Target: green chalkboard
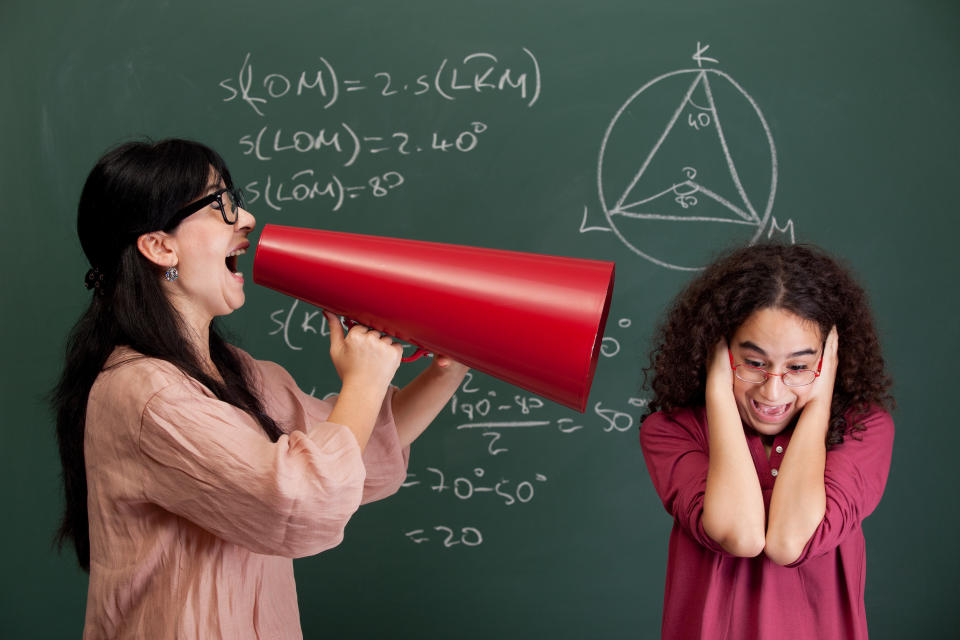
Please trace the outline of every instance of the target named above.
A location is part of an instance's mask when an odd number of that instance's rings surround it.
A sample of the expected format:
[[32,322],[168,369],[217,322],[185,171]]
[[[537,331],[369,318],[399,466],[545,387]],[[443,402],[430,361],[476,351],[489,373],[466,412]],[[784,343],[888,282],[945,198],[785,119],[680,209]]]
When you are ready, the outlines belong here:
[[[670,520],[655,497],[637,442],[637,419],[648,396],[641,386],[654,323],[694,270],[723,248],[771,237],[819,244],[847,259],[872,295],[898,402],[894,464],[884,500],[864,525],[868,542],[866,607],[875,638],[947,637],[957,629],[958,513],[952,478],[960,437],[951,403],[958,351],[956,217],[960,5],[950,0],[753,1],[738,0],[314,2],[309,0],[166,2],[4,0],[0,8],[0,193],[2,197],[2,463],[6,506],[0,636],[75,638],[82,628],[87,580],[68,553],[59,556],[50,544],[61,504],[52,418],[43,398],[59,371],[65,334],[89,300],[81,281],[87,268],[74,234],[75,205],[85,175],[104,148],[135,136],[197,138],[224,154],[258,221],[616,261],[618,282],[588,411],[581,415],[483,375],[473,375],[413,450],[407,485],[392,499],[360,509],[339,548],[295,563],[304,631],[307,638],[650,638],[658,636]],[[304,389],[321,395],[337,390],[321,317],[310,307],[249,283],[247,305],[225,321],[239,345],[288,368]],[[402,383],[423,365],[409,364],[398,375]]]

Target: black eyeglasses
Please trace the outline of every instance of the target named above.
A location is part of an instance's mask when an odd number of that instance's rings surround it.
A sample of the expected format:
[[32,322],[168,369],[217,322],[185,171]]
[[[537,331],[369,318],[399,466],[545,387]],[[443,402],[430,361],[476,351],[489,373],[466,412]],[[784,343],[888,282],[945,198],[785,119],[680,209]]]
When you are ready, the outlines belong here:
[[176,212],[164,230],[169,232],[187,217],[214,202],[218,204],[214,207],[219,210],[225,223],[231,225],[236,224],[239,213],[239,209],[243,207],[242,194],[241,189],[223,188],[194,202],[187,205]]

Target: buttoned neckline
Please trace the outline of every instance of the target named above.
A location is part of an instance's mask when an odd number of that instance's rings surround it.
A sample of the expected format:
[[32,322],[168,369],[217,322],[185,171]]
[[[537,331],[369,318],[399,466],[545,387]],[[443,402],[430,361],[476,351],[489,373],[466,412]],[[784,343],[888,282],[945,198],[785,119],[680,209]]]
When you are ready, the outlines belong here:
[[745,428],[745,433],[747,440],[764,495],[765,501],[768,502],[788,445],[793,429],[787,429],[774,437],[768,458],[764,444],[763,437],[755,431],[749,428]]

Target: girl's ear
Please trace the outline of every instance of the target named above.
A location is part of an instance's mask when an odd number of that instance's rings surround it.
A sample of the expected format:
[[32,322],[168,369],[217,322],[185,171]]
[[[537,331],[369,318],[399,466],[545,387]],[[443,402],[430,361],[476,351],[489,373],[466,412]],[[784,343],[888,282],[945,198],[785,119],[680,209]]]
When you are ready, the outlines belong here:
[[169,267],[178,265],[178,257],[174,240],[169,234],[161,231],[156,231],[140,235],[137,240],[137,247],[141,254],[156,265],[163,267]]

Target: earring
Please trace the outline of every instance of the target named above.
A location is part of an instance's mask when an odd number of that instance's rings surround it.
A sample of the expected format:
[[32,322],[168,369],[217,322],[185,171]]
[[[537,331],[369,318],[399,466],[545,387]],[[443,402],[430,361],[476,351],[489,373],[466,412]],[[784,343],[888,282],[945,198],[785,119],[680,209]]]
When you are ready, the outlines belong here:
[[178,270],[177,270],[176,266],[171,266],[165,271],[163,276],[166,281],[172,282],[176,280],[179,276]]

